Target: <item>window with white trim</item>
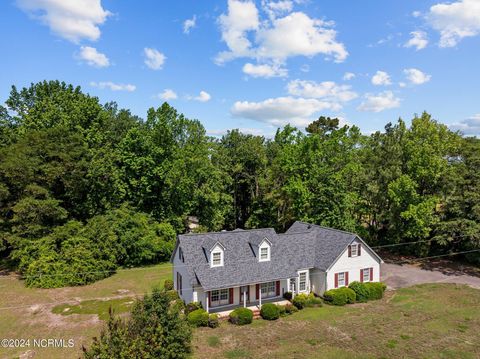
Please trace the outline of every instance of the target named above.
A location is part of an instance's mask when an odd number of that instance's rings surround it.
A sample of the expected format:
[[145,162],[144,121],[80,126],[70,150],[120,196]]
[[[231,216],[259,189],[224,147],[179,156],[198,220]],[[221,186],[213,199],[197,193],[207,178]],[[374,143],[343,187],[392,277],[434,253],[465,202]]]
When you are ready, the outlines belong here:
[[351,257],[354,257],[358,256],[358,244],[352,244],[351,247]]
[[265,240],[259,247],[259,261],[261,262],[270,260],[270,244]]
[[306,291],[307,287],[307,272],[300,272],[299,275],[299,291]]
[[342,287],[345,286],[345,272],[342,272],[338,273],[338,287]]
[[363,270],[363,282],[369,282],[371,281],[370,274],[370,268],[366,268],[364,269]]
[[263,283],[260,285],[261,293],[261,298],[267,298],[276,296],[276,283],[274,282],[266,282],[268,283]]
[[212,255],[211,265],[212,267],[216,267],[223,266],[223,252],[220,250],[218,250],[213,252],[212,253],[211,257]]
[[212,306],[216,306],[229,304],[229,289],[222,289],[220,290],[215,290],[211,291],[211,295],[210,297],[211,301],[210,305]]

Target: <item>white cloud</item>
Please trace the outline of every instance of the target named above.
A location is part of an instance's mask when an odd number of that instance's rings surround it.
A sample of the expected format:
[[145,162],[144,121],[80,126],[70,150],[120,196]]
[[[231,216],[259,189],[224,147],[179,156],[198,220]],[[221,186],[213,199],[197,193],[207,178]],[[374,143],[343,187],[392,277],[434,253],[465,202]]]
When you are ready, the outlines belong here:
[[49,27],[51,31],[59,36],[75,43],[77,43],[84,39],[93,41],[98,40],[101,34],[99,26],[103,24],[111,13],[103,8],[100,0],[17,0],[18,7]]
[[189,34],[191,29],[195,27],[196,25],[196,15],[194,15],[192,19],[188,19],[184,21],[183,26],[183,31],[185,34]]
[[256,7],[254,2],[248,1],[228,0],[228,14],[223,14],[218,18],[222,33],[222,39],[230,50],[219,54],[216,59],[216,63],[223,63],[226,61],[239,57],[248,57],[252,56],[251,43],[247,36],[247,31],[256,30],[259,26],[259,19],[258,10]]
[[392,91],[385,91],[378,94],[365,94],[365,101],[361,103],[357,110],[361,111],[370,112],[379,112],[390,109],[400,107],[400,99],[395,96]]
[[195,97],[192,98],[195,100],[201,102],[207,102],[211,99],[211,95],[205,91],[201,90],[203,91],[200,91],[199,95]]
[[415,85],[420,85],[430,81],[431,77],[431,75],[426,74],[423,72],[419,70],[414,68],[409,68],[411,69],[405,69],[404,72],[410,82],[411,83]]
[[164,54],[153,48],[144,48],[145,63],[149,68],[153,70],[157,70],[162,69],[164,63],[166,59],[166,57]]
[[377,71],[375,75],[373,76],[371,80],[372,84],[378,86],[382,86],[391,85],[392,82],[388,73],[383,71]]
[[480,32],[480,1],[476,0],[461,0],[451,3],[440,3],[432,6],[426,16],[428,22],[432,28],[440,32],[440,38],[439,47],[451,47],[456,46],[458,42],[467,37],[477,36]]
[[449,126],[451,130],[455,131],[459,131],[466,135],[480,136],[480,113],[469,118],[453,124]]
[[[302,12],[292,12],[282,17],[270,17],[270,19],[261,19],[257,8],[254,2],[250,1],[228,0],[228,14],[223,14],[218,18],[222,34],[222,39],[229,49],[218,54],[216,58],[216,64],[222,64],[232,59],[244,57],[253,58],[263,62],[272,61],[277,63],[286,61],[288,57],[301,56],[312,57],[319,54],[323,54],[333,58],[337,62],[343,62],[348,55],[344,45],[336,40],[337,33],[332,27],[334,23],[318,19],[313,19]],[[276,9],[281,8],[284,13],[292,10],[288,6],[290,2],[281,2],[268,2],[270,10],[273,5]],[[278,11],[274,13],[278,15]]]
[[428,42],[427,33],[423,31],[414,31],[410,33],[411,37],[405,44],[404,47],[415,47],[417,51],[425,48],[428,44]]
[[291,12],[293,9],[293,2],[289,0],[273,1],[267,1],[263,0],[262,5],[264,10],[269,16],[272,19],[285,13]]
[[347,81],[351,80],[357,76],[354,73],[350,72],[346,72],[343,77],[343,80]]
[[274,65],[263,64],[255,65],[250,63],[246,63],[242,69],[244,73],[250,76],[255,77],[271,78],[274,77],[284,77],[288,75],[288,71],[280,65]]
[[300,71],[301,71],[306,73],[310,71],[310,66],[308,64],[304,64],[300,67]]
[[417,18],[421,16],[423,14],[419,11],[413,11],[412,14],[413,17]]
[[136,90],[136,86],[131,84],[119,84],[108,81],[106,82],[90,82],[90,86],[95,87],[99,87],[97,88],[103,89],[107,88],[113,91],[123,91],[132,92]]
[[288,97],[280,97],[276,98],[272,98],[259,102],[239,101],[235,102],[231,109],[232,116],[244,118],[271,124],[277,126],[283,126],[289,123],[298,126],[304,126],[310,123],[314,114],[324,110],[338,111],[340,107],[336,104],[328,101],[321,101],[317,99],[311,99]]
[[166,101],[171,100],[177,99],[178,97],[176,93],[171,89],[164,89],[164,91],[159,94],[158,95],[159,98]]
[[298,79],[289,82],[287,86],[288,93],[291,95],[309,98],[313,98],[322,99],[336,103],[347,102],[359,97],[355,92],[351,91],[351,86],[347,85],[340,85],[330,81],[321,82],[319,83],[312,81],[298,80]]
[[111,64],[108,58],[105,54],[98,52],[96,48],[91,47],[87,46],[81,46],[78,56],[79,59],[85,61],[88,65],[96,67],[107,67]]

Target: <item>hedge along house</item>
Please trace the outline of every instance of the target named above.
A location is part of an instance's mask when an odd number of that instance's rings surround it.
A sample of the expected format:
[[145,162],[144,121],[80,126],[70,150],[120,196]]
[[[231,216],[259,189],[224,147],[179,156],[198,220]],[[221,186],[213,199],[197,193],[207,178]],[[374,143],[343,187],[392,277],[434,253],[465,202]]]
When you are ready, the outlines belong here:
[[294,295],[313,292],[321,296],[326,290],[346,286],[353,281],[367,282],[380,280],[380,266],[382,259],[356,234],[296,221],[284,234],[277,234],[273,228],[242,230],[179,235],[172,255],[174,282],[174,287],[185,302],[200,302],[207,311],[218,311],[230,309],[239,306],[261,306],[262,302],[273,302],[282,300],[284,292],[290,292]]

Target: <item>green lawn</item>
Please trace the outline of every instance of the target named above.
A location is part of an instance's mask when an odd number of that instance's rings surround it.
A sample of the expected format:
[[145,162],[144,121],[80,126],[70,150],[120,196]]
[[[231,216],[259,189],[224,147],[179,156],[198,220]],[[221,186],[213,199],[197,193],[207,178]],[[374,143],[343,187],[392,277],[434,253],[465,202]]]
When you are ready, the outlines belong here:
[[417,286],[387,293],[383,300],[341,307],[325,306],[321,308],[307,308],[291,316],[272,322],[258,321],[253,325],[238,327],[225,322],[217,329],[202,328],[196,331],[194,343],[196,358],[405,358],[480,358],[479,334],[480,330],[480,291],[469,287],[451,284],[432,284]]
[[[82,345],[88,345],[92,337],[98,335],[104,324],[103,319],[108,318],[108,309],[111,304],[116,313],[121,313],[127,311],[135,298],[151,291],[153,286],[163,286],[164,280],[172,276],[171,264],[167,263],[159,265],[122,270],[110,277],[86,286],[52,289],[26,288],[22,282],[13,274],[0,277],[0,338],[62,338],[75,340],[75,349],[47,349],[29,348],[36,352],[35,358],[62,358],[79,357]],[[0,348],[0,358],[13,358],[29,349],[8,349]]]

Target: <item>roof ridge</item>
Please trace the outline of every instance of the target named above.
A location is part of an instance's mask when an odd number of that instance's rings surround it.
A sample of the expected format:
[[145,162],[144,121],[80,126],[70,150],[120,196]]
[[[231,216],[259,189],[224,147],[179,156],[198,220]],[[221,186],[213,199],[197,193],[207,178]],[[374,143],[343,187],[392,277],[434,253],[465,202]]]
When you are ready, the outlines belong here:
[[274,228],[270,227],[265,228],[245,229],[241,231],[236,230],[226,231],[215,231],[199,233],[189,233],[179,234],[179,236],[192,236],[201,235],[218,234],[235,233],[239,233],[257,231],[272,230],[277,234]]
[[309,225],[321,228],[327,230],[336,232],[340,232],[348,234],[355,236],[357,236],[357,234],[352,232],[347,231],[334,228],[327,227],[316,224],[300,221],[296,221],[300,223]]

